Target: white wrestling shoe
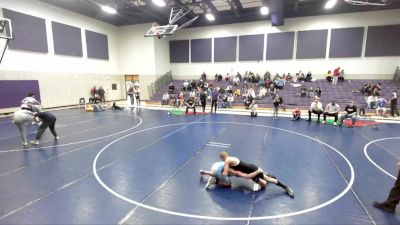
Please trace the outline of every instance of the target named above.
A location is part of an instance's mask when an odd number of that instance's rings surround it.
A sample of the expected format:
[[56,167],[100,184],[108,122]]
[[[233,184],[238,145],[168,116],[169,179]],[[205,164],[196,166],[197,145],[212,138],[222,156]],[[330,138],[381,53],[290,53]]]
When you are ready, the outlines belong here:
[[200,175],[203,175],[201,176],[206,175],[204,170],[199,170]]
[[29,142],[33,145],[38,145],[39,143],[39,141],[37,140]]
[[257,184],[259,183],[254,183],[253,187],[253,191],[257,191],[261,190],[261,185]]
[[58,140],[61,138],[58,136],[56,136],[55,139]]
[[27,146],[29,144],[27,142],[23,142],[22,144],[23,146]]
[[206,185],[206,190],[210,190],[215,188],[216,178],[214,177],[209,177]]

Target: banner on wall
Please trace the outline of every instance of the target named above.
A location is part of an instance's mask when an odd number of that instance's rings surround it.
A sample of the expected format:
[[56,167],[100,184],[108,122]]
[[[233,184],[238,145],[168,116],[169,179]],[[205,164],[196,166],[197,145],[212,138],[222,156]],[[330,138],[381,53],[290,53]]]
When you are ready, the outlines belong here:
[[21,100],[28,96],[29,93],[34,93],[37,101],[41,102],[40,89],[38,80],[0,80],[0,108],[2,109],[7,108],[20,107],[21,103]]

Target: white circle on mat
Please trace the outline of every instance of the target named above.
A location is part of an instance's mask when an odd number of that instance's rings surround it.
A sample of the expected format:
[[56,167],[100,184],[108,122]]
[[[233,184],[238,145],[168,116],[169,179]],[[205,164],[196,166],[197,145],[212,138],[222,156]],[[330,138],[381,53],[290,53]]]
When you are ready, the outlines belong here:
[[400,137],[390,137],[386,138],[383,138],[374,140],[368,143],[364,146],[364,154],[369,161],[376,167],[384,173],[392,178],[396,180],[397,178],[382,168],[376,163],[372,160],[368,154],[368,148],[370,145],[380,141],[389,140],[400,139]]
[[[246,123],[228,122],[193,122],[191,123],[180,123],[164,125],[148,128],[130,133],[119,138],[114,140],[101,149],[96,156],[93,162],[93,172],[96,179],[102,187],[104,187],[108,192],[121,199],[137,206],[162,213],[178,216],[192,218],[209,220],[232,221],[264,220],[280,218],[293,216],[303,214],[320,209],[333,203],[338,200],[346,194],[351,188],[354,182],[355,176],[353,167],[349,160],[340,152],[333,147],[315,138],[296,132],[280,128],[263,125]],[[284,214],[266,216],[254,217],[223,217],[207,216],[192,214],[183,213],[159,208],[151,206],[135,201],[120,194],[115,191],[108,186],[102,181],[97,172],[97,162],[100,156],[108,147],[117,142],[129,136],[143,132],[156,129],[167,127],[177,126],[182,125],[188,125],[191,124],[230,124],[245,125],[269,128],[272,129],[283,131],[305,137],[315,141],[329,148],[341,156],[346,162],[351,172],[351,177],[349,182],[345,189],[335,197],[325,202],[315,206],[306,209]]]

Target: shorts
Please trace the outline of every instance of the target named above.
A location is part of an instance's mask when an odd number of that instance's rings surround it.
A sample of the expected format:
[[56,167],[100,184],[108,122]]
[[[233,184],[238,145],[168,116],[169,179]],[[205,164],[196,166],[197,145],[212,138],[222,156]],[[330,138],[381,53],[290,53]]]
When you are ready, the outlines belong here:
[[231,185],[231,181],[229,177],[228,176],[224,176],[221,174],[219,175],[217,175],[215,176],[217,180],[217,183],[221,182],[227,185]]

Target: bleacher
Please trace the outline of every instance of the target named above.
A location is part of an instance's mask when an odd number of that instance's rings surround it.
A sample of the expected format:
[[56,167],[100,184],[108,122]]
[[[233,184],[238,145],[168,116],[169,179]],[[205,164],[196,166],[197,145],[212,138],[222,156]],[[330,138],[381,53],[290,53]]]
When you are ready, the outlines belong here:
[[[307,110],[313,100],[309,98],[300,96],[300,91],[301,85],[303,85],[308,88],[313,87],[314,91],[318,86],[322,91],[322,96],[321,101],[324,106],[328,103],[334,100],[340,105],[342,109],[347,105],[350,100],[353,100],[358,108],[361,105],[365,104],[365,97],[361,93],[353,90],[360,90],[364,83],[370,83],[372,86],[378,83],[381,83],[382,91],[382,95],[388,102],[390,99],[391,93],[399,90],[399,83],[393,80],[346,80],[341,82],[339,81],[336,86],[332,86],[331,83],[324,80],[317,80],[310,82],[305,82],[297,83],[287,82],[284,89],[278,91],[278,93],[283,99],[284,105],[289,109],[298,107],[303,110]],[[168,92],[168,87],[171,82],[175,87],[174,95],[175,94],[177,98],[179,93],[182,89],[184,80],[170,80],[169,82],[162,86],[154,93],[149,101],[152,104],[159,104],[164,93]],[[211,83],[213,87],[218,87],[226,89],[227,86],[233,86],[233,92],[235,92],[237,88],[241,88],[241,94],[245,93],[242,82],[241,87],[235,86],[224,80],[220,81],[208,80],[209,85]],[[273,106],[271,96],[267,96],[261,100],[256,100],[260,108],[272,108]],[[233,108],[243,108],[244,98],[238,96],[232,104]],[[258,85],[254,84],[253,87],[257,95],[259,91]],[[184,93],[185,99],[189,96],[186,90]],[[374,112],[373,108],[366,111],[369,112]],[[300,84],[295,87],[293,84]]]

